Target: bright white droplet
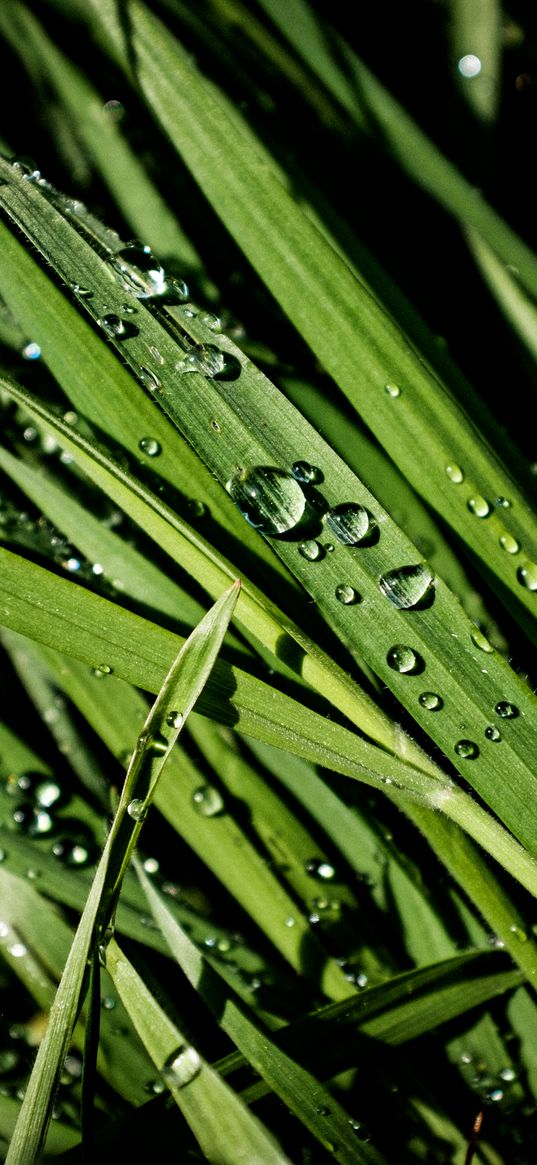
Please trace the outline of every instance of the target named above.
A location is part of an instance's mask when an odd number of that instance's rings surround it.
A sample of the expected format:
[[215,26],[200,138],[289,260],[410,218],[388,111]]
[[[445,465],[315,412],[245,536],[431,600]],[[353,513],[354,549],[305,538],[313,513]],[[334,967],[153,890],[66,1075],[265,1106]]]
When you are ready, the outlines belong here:
[[482,62],[474,53],[468,53],[459,59],[457,67],[460,74],[466,79],[470,79],[479,75],[482,69]]

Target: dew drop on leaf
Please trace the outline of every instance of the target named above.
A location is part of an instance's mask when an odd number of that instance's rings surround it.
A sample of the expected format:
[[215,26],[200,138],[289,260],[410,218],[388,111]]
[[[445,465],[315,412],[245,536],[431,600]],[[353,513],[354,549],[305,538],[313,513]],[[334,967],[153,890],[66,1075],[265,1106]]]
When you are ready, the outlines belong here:
[[199,344],[194,347],[180,360],[175,365],[175,369],[181,373],[201,373],[208,378],[220,380],[235,380],[240,375],[241,367],[240,363],[235,356],[211,344]]
[[448,477],[453,484],[461,484],[464,480],[464,473],[461,467],[452,461],[445,466],[445,471]]
[[215,786],[209,785],[204,785],[196,789],[192,795],[192,803],[195,810],[199,815],[207,817],[212,817],[222,812],[225,807],[223,798],[220,792]]
[[129,243],[110,257],[109,262],[116,273],[123,288],[129,291],[139,299],[147,299],[159,297],[165,295],[169,289],[165,271],[160,262],[154,255],[149,247],[134,241]]
[[485,498],[480,495],[476,495],[467,500],[467,508],[473,515],[481,519],[488,517],[492,513],[492,508],[489,502]]
[[226,488],[244,518],[256,529],[270,536],[277,536],[283,534],[297,526],[304,513],[306,501],[305,496],[298,482],[291,475],[280,469],[272,467],[255,467],[248,470],[241,470],[227,483]]
[[326,524],[331,533],[336,537],[339,542],[348,545],[355,545],[359,543],[370,534],[377,524],[367,509],[358,503],[349,502],[340,504],[330,509],[326,515]]
[[139,443],[139,449],[149,457],[157,457],[161,452],[161,445],[155,438],[149,437],[143,437]]
[[495,713],[503,719],[513,719],[519,716],[519,710],[517,706],[508,701],[499,701],[495,706]]
[[35,361],[41,357],[41,347],[35,342],[29,342],[21,349],[21,354],[24,359],[28,361]]
[[108,313],[97,320],[98,325],[109,338],[121,338],[127,336],[127,327],[124,321],[116,313]]
[[500,742],[502,738],[500,730],[496,726],[490,725],[485,730],[484,736],[485,734],[486,739],[492,742]]
[[179,1050],[173,1053],[162,1069],[162,1076],[168,1088],[182,1088],[189,1084],[199,1073],[202,1067],[202,1060],[195,1048],[190,1045],[183,1045]]
[[470,633],[470,637],[475,647],[484,652],[489,654],[493,653],[494,649],[492,645],[483,633],[478,627],[474,627]]
[[438,711],[443,708],[444,702],[441,696],[434,692],[427,691],[420,694],[418,701],[421,706],[430,711]]
[[296,480],[303,484],[319,484],[323,479],[323,475],[320,469],[305,461],[300,460],[293,463],[291,471]]
[[128,803],[127,810],[128,815],[134,820],[138,822],[142,820],[145,816],[147,811],[146,809],[145,802],[139,798],[135,798]]
[[434,581],[434,575],[430,567],[426,563],[405,566],[389,571],[379,579],[379,588],[382,594],[398,609],[412,609],[417,607],[430,595]]
[[424,667],[424,662],[419,654],[408,645],[396,644],[388,652],[386,657],[388,665],[394,670],[403,674],[415,674],[422,671]]
[[155,393],[160,391],[161,387],[161,382],[154,372],[143,366],[140,366],[137,375],[142,383],[150,392]]
[[507,533],[505,533],[500,536],[499,541],[500,546],[505,552],[513,555],[519,552],[520,548],[519,542],[511,535]]
[[455,744],[454,749],[455,753],[462,759],[475,759],[479,754],[479,746],[474,742],[467,739],[461,739]]
[[325,859],[313,858],[306,861],[305,866],[306,873],[312,877],[319,880],[324,881],[330,880],[334,878],[336,872],[332,864]]
[[349,605],[357,603],[360,598],[359,594],[353,587],[348,584],[339,584],[335,590],[335,596],[338,602],[344,605]]
[[533,562],[529,561],[517,570],[517,580],[523,587],[531,591],[537,591],[537,564]]
[[170,727],[175,729],[179,729],[182,725],[183,721],[183,715],[179,712],[174,710],[170,711],[166,717],[166,724]]
[[299,544],[299,554],[308,561],[314,562],[321,560],[324,556],[325,552],[320,543],[315,540],[309,540]]
[[385,391],[390,398],[394,399],[398,398],[401,394],[401,388],[396,384],[392,382],[385,383]]

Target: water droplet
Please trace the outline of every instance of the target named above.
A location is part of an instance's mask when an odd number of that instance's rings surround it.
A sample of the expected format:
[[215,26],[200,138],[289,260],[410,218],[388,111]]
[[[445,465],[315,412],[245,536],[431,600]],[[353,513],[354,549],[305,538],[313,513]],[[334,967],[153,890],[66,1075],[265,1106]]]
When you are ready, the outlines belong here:
[[339,584],[335,590],[335,596],[338,601],[339,602],[344,605],[350,605],[360,601],[360,595],[353,587],[347,584]]
[[82,298],[90,298],[93,296],[93,292],[89,289],[84,287],[77,282],[74,281],[70,283],[70,287],[73,292],[77,297]]
[[444,702],[441,696],[437,693],[426,691],[428,692],[421,693],[418,699],[420,705],[430,711],[437,711],[443,709]]
[[526,932],[522,928],[515,924],[514,924],[509,927],[510,933],[520,942],[524,943],[528,941],[528,936]]
[[350,502],[340,504],[330,509],[326,515],[326,524],[333,535],[342,543],[348,545],[356,545],[365,539],[376,527],[375,520],[366,508],[359,504]]
[[158,859],[153,857],[149,857],[143,860],[143,867],[146,873],[150,875],[154,875],[159,871],[160,865]]
[[488,517],[492,513],[492,508],[489,502],[480,495],[476,495],[467,500],[467,507],[469,511],[477,517],[481,519]]
[[393,399],[397,399],[401,394],[401,388],[397,384],[389,382],[390,383],[385,384],[385,392]]
[[458,741],[454,747],[455,752],[461,759],[475,759],[479,754],[479,747],[474,741],[463,739]]
[[496,742],[500,742],[502,738],[500,730],[495,726],[489,725],[485,730],[485,736],[489,741]]
[[504,719],[513,719],[519,716],[519,710],[517,706],[507,701],[499,701],[495,706],[495,713]]
[[316,1113],[321,1116],[326,1116],[330,1114],[330,1109],[324,1106],[320,1105],[316,1107]]
[[524,566],[518,568],[517,573],[517,577],[518,581],[522,586],[531,591],[537,591],[537,564],[528,560]]
[[60,801],[62,794],[61,786],[55,781],[51,780],[46,780],[38,783],[35,789],[34,795],[38,805],[44,808],[50,808]]
[[499,543],[502,549],[508,553],[513,555],[518,553],[520,549],[520,544],[513,536],[507,533],[503,533],[499,539]]
[[452,483],[459,484],[464,481],[464,473],[462,469],[458,464],[452,462],[445,465],[445,472]]
[[215,786],[207,784],[196,789],[192,795],[192,800],[193,806],[197,813],[206,817],[212,817],[224,811],[225,807],[224,800],[220,792]]
[[482,67],[481,59],[472,53],[468,53],[461,57],[458,62],[457,67],[460,74],[466,79],[472,79],[480,74]]
[[207,513],[207,507],[204,502],[199,499],[192,498],[188,500],[187,507],[189,514],[194,518],[203,518]]
[[127,810],[128,815],[134,820],[138,822],[143,820],[147,813],[147,808],[143,799],[135,798],[128,803]]
[[277,468],[269,467],[256,467],[249,470],[240,470],[227,484],[226,489],[244,517],[253,527],[270,536],[278,536],[292,529],[298,524],[304,513],[306,500],[300,485],[292,476]]
[[112,339],[125,337],[128,333],[127,327],[124,321],[115,313],[107,313],[96,321],[107,336]]
[[506,1082],[513,1082],[516,1078],[516,1073],[514,1068],[508,1066],[500,1071],[499,1075],[502,1080]]
[[285,919],[285,926],[288,928],[292,928],[296,925],[296,921],[294,917],[290,916]]
[[103,996],[101,999],[101,1006],[103,1010],[108,1011],[114,1010],[116,1007],[116,1001],[113,997],[109,996]]
[[149,457],[157,457],[161,452],[161,445],[155,438],[149,437],[143,437],[139,443],[139,449]]
[[309,540],[299,544],[299,552],[303,558],[312,562],[321,560],[324,557],[325,553],[324,549],[319,542],[313,540]]
[[92,669],[92,674],[97,678],[101,678],[112,674],[112,667],[105,663],[101,663],[96,667]]
[[182,360],[178,361],[175,365],[176,370],[182,373],[189,373],[196,372],[201,373],[207,377],[220,380],[235,380],[240,375],[241,367],[240,363],[236,357],[226,351],[209,344],[198,344],[187,353]]
[[416,674],[424,669],[424,662],[420,655],[409,646],[401,644],[396,644],[388,652],[386,657],[388,665],[394,670],[403,674]]
[[434,580],[434,574],[427,564],[421,564],[404,566],[386,573],[379,580],[379,588],[382,594],[398,609],[412,609],[418,607],[430,595]]
[[294,477],[302,484],[316,484],[323,481],[323,475],[321,471],[318,467],[313,466],[307,462],[299,460],[293,463],[291,470]]
[[119,277],[122,287],[140,299],[156,298],[165,295],[170,290],[164,269],[149,247],[133,240],[110,257],[109,262]]
[[8,953],[14,958],[22,958],[28,954],[28,949],[24,943],[19,941],[13,943],[7,947]]
[[39,359],[41,356],[41,347],[35,342],[28,342],[22,349],[21,354],[24,359],[28,361],[33,361]]
[[140,366],[138,373],[138,377],[144,386],[149,391],[153,393],[159,392],[161,388],[161,382],[154,372],[143,366]]
[[206,326],[210,330],[214,333],[220,333],[222,329],[222,321],[216,314],[207,311],[200,314],[199,318],[199,322]]
[[307,874],[314,878],[326,881],[333,879],[336,872],[334,867],[329,862],[324,859],[312,858],[305,863],[305,869]]
[[37,168],[35,162],[29,157],[16,157],[11,159],[12,168],[25,180],[30,181],[37,182],[41,176],[40,172]]
[[182,1088],[189,1084],[199,1073],[202,1067],[202,1060],[195,1048],[185,1044],[169,1058],[162,1070],[162,1076],[168,1088]]
[[177,729],[181,728],[183,721],[183,715],[179,712],[174,710],[170,711],[166,717],[166,724],[170,727]]
[[[182,303],[189,298],[190,292],[188,284],[182,279],[176,276],[173,276],[168,279],[169,292],[175,302]],[[197,311],[191,311],[190,315],[194,317],[197,315]],[[185,315],[187,314],[187,310],[185,309]]]
[[486,653],[493,653],[494,649],[492,645],[486,637],[478,627],[476,627],[470,632],[470,636],[473,643],[478,649]]

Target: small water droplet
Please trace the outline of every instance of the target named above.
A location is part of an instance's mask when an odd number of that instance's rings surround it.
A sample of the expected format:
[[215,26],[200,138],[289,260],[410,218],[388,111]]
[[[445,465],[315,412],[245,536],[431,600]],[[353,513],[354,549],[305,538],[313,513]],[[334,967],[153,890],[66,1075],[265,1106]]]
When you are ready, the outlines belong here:
[[162,1070],[162,1077],[169,1088],[182,1088],[189,1084],[199,1073],[202,1067],[202,1059],[194,1047],[185,1044],[169,1058]]
[[499,544],[503,550],[512,555],[517,554],[520,549],[520,544],[513,536],[507,533],[503,533],[499,539]]
[[492,513],[492,508],[489,502],[485,498],[480,495],[476,495],[467,500],[467,508],[473,515],[481,519],[488,517]]
[[37,168],[35,162],[29,157],[17,156],[11,159],[12,167],[18,175],[27,181],[38,182],[41,176],[41,172]]
[[304,513],[306,501],[305,496],[298,482],[289,474],[280,469],[272,467],[255,467],[249,470],[241,470],[227,483],[226,488],[242,515],[254,528],[272,537],[278,536],[292,529],[298,524]]
[[285,926],[288,928],[292,928],[296,925],[296,921],[294,917],[290,916],[288,916],[285,920]]
[[127,336],[128,332],[125,322],[116,313],[108,313],[98,319],[97,323],[108,337],[112,339],[123,338]]
[[160,866],[158,859],[151,857],[147,857],[143,862],[143,868],[147,874],[152,875],[158,873]]
[[309,540],[299,544],[299,552],[303,558],[312,562],[321,560],[324,557],[325,553],[324,549],[320,543],[314,540]]
[[37,783],[34,794],[36,802],[43,808],[50,808],[56,804],[61,800],[62,792],[61,786],[55,781],[51,780],[45,780]]
[[344,605],[349,605],[354,604],[360,601],[360,595],[353,587],[347,584],[339,584],[335,590],[335,596],[338,602]]
[[457,67],[460,74],[466,79],[472,79],[480,74],[482,67],[481,59],[472,53],[468,53],[461,57],[458,62]]
[[241,367],[238,359],[226,351],[212,345],[199,344],[194,347],[179,361],[175,365],[175,369],[181,373],[201,373],[210,379],[227,380],[235,380],[240,375]]
[[74,294],[79,298],[90,298],[93,296],[93,292],[90,289],[86,288],[75,281],[70,283],[70,287]]
[[164,269],[149,247],[135,241],[129,243],[109,258],[110,264],[119,277],[122,287],[140,299],[147,299],[160,297],[168,293],[169,287]]
[[424,602],[426,598],[430,596],[434,580],[434,575],[428,564],[422,564],[404,566],[390,571],[383,575],[379,580],[379,588],[382,594],[398,609],[414,609]]
[[206,326],[210,330],[214,333],[220,333],[222,329],[222,321],[216,314],[207,311],[200,314],[199,318],[199,322]]
[[478,627],[474,627],[470,633],[470,636],[473,643],[478,649],[488,654],[493,653],[494,649],[492,645],[483,633]]
[[312,858],[305,863],[305,869],[307,874],[314,878],[326,881],[333,879],[336,872],[332,864],[324,859]]
[[513,1082],[516,1078],[516,1073],[513,1067],[508,1066],[500,1071],[499,1075],[502,1080],[506,1082]]
[[128,803],[127,810],[128,815],[134,820],[138,822],[143,820],[147,813],[147,808],[143,799],[135,798]]
[[7,947],[8,953],[14,958],[22,958],[28,954],[28,948],[22,941],[18,941],[13,943]]
[[192,498],[188,500],[187,507],[190,516],[197,519],[204,517],[207,513],[207,508],[204,502],[199,499]]
[[323,481],[323,474],[319,468],[308,463],[300,460],[293,463],[291,470],[294,477],[302,484],[317,484]]
[[537,591],[537,564],[533,562],[529,561],[517,569],[517,580],[522,586],[531,591]]
[[97,678],[101,678],[112,674],[112,667],[105,663],[101,663],[96,667],[92,669],[92,674]]
[[146,389],[155,394],[161,390],[161,382],[154,372],[144,366],[140,366],[137,373],[138,377]]
[[401,394],[401,387],[394,383],[390,382],[385,384],[385,391],[389,396],[390,398],[394,399],[398,398]]
[[474,742],[467,739],[462,739],[457,742],[454,748],[455,753],[462,759],[475,759],[479,754],[479,746]]
[[489,741],[496,742],[500,742],[502,738],[500,730],[495,726],[489,725],[485,730],[485,736]]
[[161,445],[155,438],[149,437],[143,437],[139,443],[139,449],[149,457],[157,457],[161,452]]
[[326,515],[326,524],[332,534],[342,543],[348,545],[356,545],[365,539],[376,527],[376,522],[367,509],[358,503],[349,502],[340,504],[330,509]]
[[181,728],[184,719],[182,714],[179,711],[171,710],[166,717],[166,724],[170,727],[177,729]]
[[519,716],[519,710],[517,706],[508,701],[499,701],[495,706],[495,713],[503,719],[513,719]]
[[528,936],[525,930],[513,923],[509,928],[510,933],[520,942],[524,943],[528,941]]
[[212,817],[217,815],[224,811],[225,807],[224,800],[221,793],[215,786],[207,784],[196,789],[192,795],[192,800],[193,806],[197,813],[206,817]]
[[464,473],[462,469],[458,464],[452,462],[445,465],[445,472],[452,483],[459,484],[464,481]]
[[388,652],[386,657],[388,665],[394,670],[403,674],[416,674],[420,672],[424,669],[424,662],[420,655],[409,646],[401,644],[396,644]]
[[116,1001],[113,997],[109,996],[103,996],[101,999],[101,1006],[103,1010],[108,1011],[114,1010],[116,1007]]
[[121,101],[114,99],[110,99],[103,106],[103,111],[108,121],[117,122],[121,121],[125,113],[125,107]]
[[438,711],[442,709],[444,705],[444,701],[440,695],[436,693],[427,691],[420,694],[418,701],[420,705],[430,711]]
[[24,359],[28,361],[33,361],[39,359],[41,356],[41,347],[35,342],[29,342],[21,349],[21,354]]

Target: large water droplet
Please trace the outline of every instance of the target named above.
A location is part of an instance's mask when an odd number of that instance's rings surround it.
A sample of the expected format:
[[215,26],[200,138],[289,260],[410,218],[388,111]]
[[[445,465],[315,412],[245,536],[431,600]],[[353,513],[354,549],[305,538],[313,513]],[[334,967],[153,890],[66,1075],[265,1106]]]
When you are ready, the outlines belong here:
[[464,473],[462,469],[458,464],[452,462],[445,465],[445,472],[452,483],[459,484],[464,481]]
[[444,702],[442,698],[439,694],[432,692],[424,692],[417,698],[420,705],[430,711],[438,711],[443,708]]
[[317,484],[323,481],[323,474],[319,468],[308,463],[300,460],[293,463],[291,470],[294,477],[302,484]]
[[301,556],[307,560],[312,562],[321,560],[324,556],[325,552],[324,549],[320,543],[314,540],[309,540],[299,544],[298,550]]
[[468,53],[461,57],[458,62],[457,67],[460,74],[466,79],[472,79],[480,74],[482,67],[482,63],[479,57],[472,53]]
[[434,575],[428,564],[422,564],[404,566],[388,572],[379,579],[379,588],[382,594],[398,609],[410,609],[418,607],[430,595],[434,580]]
[[358,592],[351,586],[347,584],[339,584],[335,590],[335,596],[338,601],[339,602],[345,605],[350,605],[359,601],[360,597]]
[[195,1048],[190,1045],[184,1045],[171,1056],[162,1070],[163,1079],[169,1088],[182,1088],[189,1084],[199,1073],[202,1067],[202,1060]]
[[495,713],[503,719],[512,719],[519,716],[519,710],[517,706],[508,701],[499,701],[495,706]]
[[146,815],[147,809],[144,800],[139,798],[135,798],[128,803],[127,812],[130,817],[137,822],[142,821]]
[[195,790],[192,796],[192,800],[193,806],[197,813],[206,817],[212,817],[222,812],[225,807],[223,798],[220,792],[215,786],[209,785],[204,785]]
[[375,520],[366,508],[359,504],[350,502],[340,504],[330,509],[326,515],[326,524],[333,535],[342,543],[348,545],[358,544],[368,536],[376,526]]
[[176,729],[180,729],[182,725],[183,721],[183,716],[180,712],[173,710],[166,717],[166,724],[170,727]]
[[533,562],[529,561],[517,569],[517,577],[518,581],[522,586],[531,591],[537,591],[537,564]]
[[520,548],[519,542],[511,535],[506,532],[499,537],[499,543],[502,549],[508,553],[513,555],[519,552]]
[[462,739],[455,744],[454,749],[455,753],[462,759],[475,759],[479,754],[479,746],[474,742],[467,739]]
[[159,297],[165,295],[169,289],[164,269],[149,247],[135,241],[129,243],[110,257],[109,262],[119,276],[122,287],[141,299]]
[[251,526],[272,537],[283,534],[292,529],[298,524],[304,513],[306,501],[305,496],[298,482],[289,474],[280,469],[272,467],[256,467],[249,470],[241,470],[227,483],[226,488],[242,514]]
[[467,508],[473,515],[481,519],[488,517],[492,513],[492,508],[489,502],[485,498],[480,495],[476,495],[467,500]]
[[155,438],[149,437],[143,437],[138,444],[141,451],[150,457],[157,457],[161,452],[161,445]]
[[388,652],[386,657],[388,665],[394,670],[403,674],[415,674],[421,672],[424,668],[424,662],[420,655],[409,646],[401,644],[396,644]]

